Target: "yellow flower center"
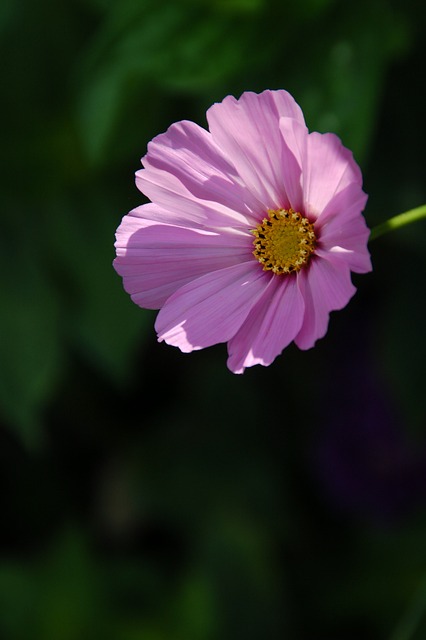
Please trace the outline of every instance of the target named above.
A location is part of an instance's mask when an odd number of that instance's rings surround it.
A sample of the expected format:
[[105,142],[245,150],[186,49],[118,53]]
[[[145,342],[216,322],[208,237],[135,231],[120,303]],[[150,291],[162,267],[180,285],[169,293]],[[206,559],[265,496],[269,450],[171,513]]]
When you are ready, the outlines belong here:
[[255,237],[253,254],[263,267],[265,271],[271,270],[276,274],[290,274],[298,271],[307,264],[311,255],[315,251],[316,243],[316,238],[313,224],[299,213],[292,210],[293,209],[268,210],[268,218],[264,218],[261,224],[251,231]]

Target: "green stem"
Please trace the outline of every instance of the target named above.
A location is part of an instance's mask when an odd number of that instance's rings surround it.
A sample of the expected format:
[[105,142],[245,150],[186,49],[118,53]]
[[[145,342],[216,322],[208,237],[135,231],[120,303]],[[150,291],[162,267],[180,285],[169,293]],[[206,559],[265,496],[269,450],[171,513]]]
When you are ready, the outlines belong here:
[[411,640],[418,629],[426,608],[426,581],[423,581],[420,586],[411,603],[401,620],[396,630],[392,635],[390,640]]
[[426,217],[426,204],[395,216],[384,222],[376,226],[371,230],[370,241],[375,239],[394,229],[397,229],[411,223]]

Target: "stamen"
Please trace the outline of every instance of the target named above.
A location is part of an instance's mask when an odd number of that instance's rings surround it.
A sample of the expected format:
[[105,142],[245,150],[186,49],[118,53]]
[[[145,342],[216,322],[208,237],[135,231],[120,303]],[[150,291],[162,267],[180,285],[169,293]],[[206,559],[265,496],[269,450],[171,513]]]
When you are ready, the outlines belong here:
[[297,272],[307,264],[316,247],[316,238],[313,224],[299,213],[291,209],[268,210],[268,218],[264,218],[261,224],[251,231],[255,237],[253,243],[255,248],[253,254],[262,266],[265,271],[269,270],[276,274],[288,274]]

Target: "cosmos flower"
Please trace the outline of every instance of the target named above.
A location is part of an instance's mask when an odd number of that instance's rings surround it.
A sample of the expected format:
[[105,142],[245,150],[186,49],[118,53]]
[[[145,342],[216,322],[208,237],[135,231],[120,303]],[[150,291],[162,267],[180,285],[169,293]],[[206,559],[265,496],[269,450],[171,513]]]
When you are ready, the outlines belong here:
[[159,340],[189,352],[220,343],[228,343],[228,368],[237,374],[256,364],[269,365],[293,340],[300,349],[309,349],[327,332],[330,311],[344,308],[355,292],[350,272],[365,273],[372,270],[367,245],[369,232],[362,214],[367,198],[362,189],[361,172],[352,155],[334,134],[309,133],[301,109],[288,92],[267,90],[260,94],[246,92],[238,100],[230,95],[207,111],[208,131],[191,121],[178,122],[149,143],[142,169],[136,172],[136,186],[152,201],[136,208],[124,217],[117,231],[115,269],[123,278],[124,287],[136,304],[145,308],[160,309],[155,325]]

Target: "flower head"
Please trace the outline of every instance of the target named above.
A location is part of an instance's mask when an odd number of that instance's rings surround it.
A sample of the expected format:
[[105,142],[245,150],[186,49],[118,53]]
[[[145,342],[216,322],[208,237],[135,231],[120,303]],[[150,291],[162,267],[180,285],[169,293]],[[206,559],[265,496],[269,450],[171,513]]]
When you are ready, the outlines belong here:
[[228,366],[236,374],[255,364],[269,365],[293,340],[300,349],[308,349],[327,332],[330,311],[343,308],[356,291],[351,281],[351,271],[362,273],[372,270],[367,245],[369,232],[362,214],[367,198],[362,189],[361,172],[352,155],[334,134],[309,133],[300,108],[288,92],[267,90],[260,94],[246,92],[238,100],[230,95],[207,111],[208,131],[189,121],[178,122],[149,143],[142,169],[136,173],[136,186],[152,201],[138,207],[125,216],[117,231],[115,269],[123,278],[124,288],[141,308],[160,309],[155,325],[159,339],[188,352],[223,342],[228,342]]

